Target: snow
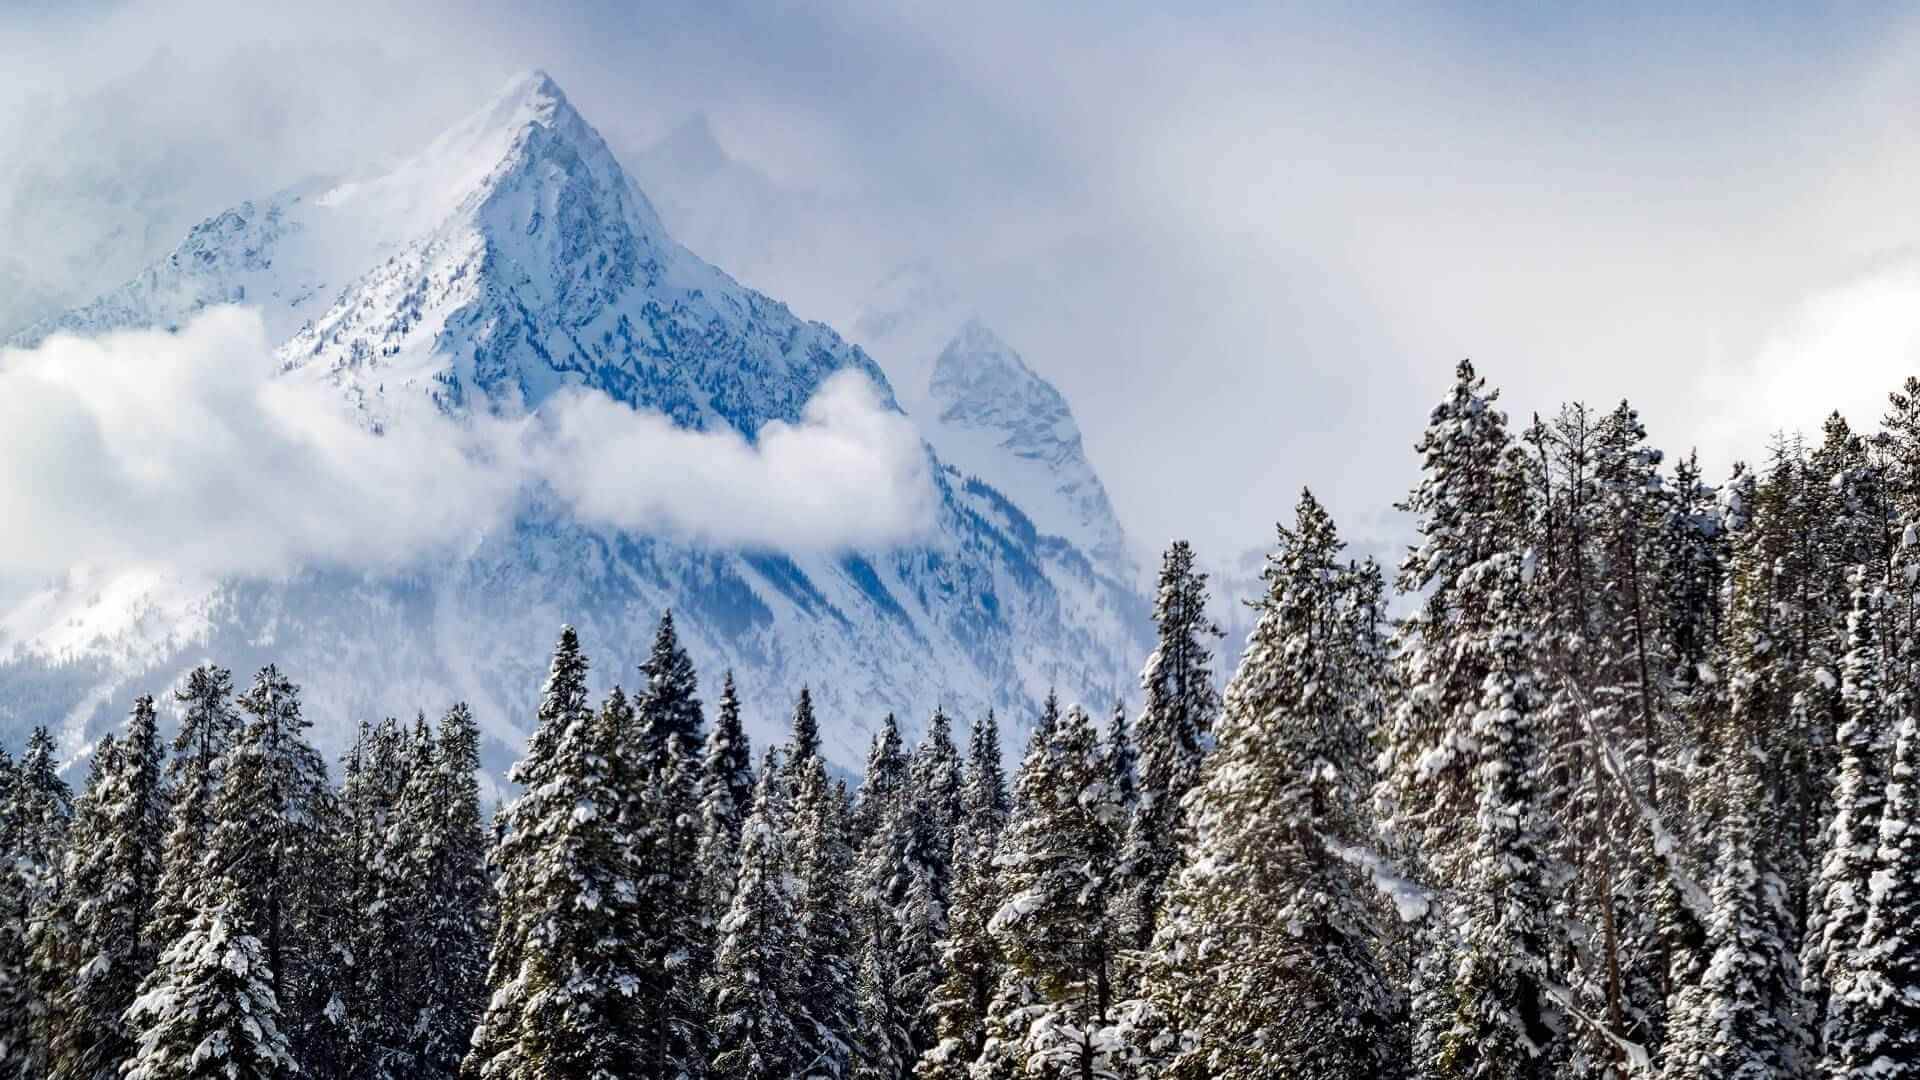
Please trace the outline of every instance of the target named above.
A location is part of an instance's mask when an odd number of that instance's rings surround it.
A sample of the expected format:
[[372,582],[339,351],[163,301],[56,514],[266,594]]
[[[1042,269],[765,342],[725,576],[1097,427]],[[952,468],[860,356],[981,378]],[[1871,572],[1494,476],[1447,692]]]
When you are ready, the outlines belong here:
[[[793,688],[813,683],[830,760],[858,769],[870,729],[891,709],[911,727],[939,702],[966,716],[998,708],[1007,745],[1016,747],[1047,688],[1092,701],[1129,697],[1151,638],[1132,568],[1100,555],[1120,542],[1063,400],[1008,351],[969,393],[984,441],[1006,416],[1030,419],[1035,482],[1021,489],[984,442],[952,441],[994,488],[942,472],[935,533],[904,548],[836,553],[732,550],[586,526],[534,501],[513,527],[474,539],[462,558],[384,577],[311,570],[274,580],[189,581],[163,567],[69,575],[0,610],[0,679],[75,664],[65,735],[74,744],[205,658],[244,671],[274,661],[300,681],[322,752],[344,750],[357,719],[470,701],[489,741],[485,760],[497,776],[520,750],[556,625],[579,625],[600,686],[627,681],[661,609],[682,613],[687,644],[711,695],[724,668],[737,671],[750,735],[763,740],[780,732]],[[581,387],[701,430],[729,427],[751,440],[767,422],[797,420],[816,389],[838,371],[863,371],[894,401],[880,366],[837,334],[740,285],[668,236],[648,200],[550,79],[533,72],[417,154],[392,166],[310,181],[220,214],[195,229],[174,253],[102,299],[23,332],[20,345],[57,333],[178,325],[209,304],[258,305],[278,346],[275,371],[329,385],[374,430],[389,430],[418,414],[526,414],[563,387]],[[1082,496],[1107,519],[1081,528],[1067,514]],[[937,455],[953,430],[921,424]]]
[[1081,433],[1064,396],[955,296],[931,267],[913,266],[898,271],[882,285],[856,324],[856,333],[892,371],[904,373],[900,390],[909,410],[923,417],[929,439],[943,460],[995,487],[1023,510],[1041,532],[1065,538],[1103,563],[1135,573],[1126,539],[1101,480],[1085,454]]

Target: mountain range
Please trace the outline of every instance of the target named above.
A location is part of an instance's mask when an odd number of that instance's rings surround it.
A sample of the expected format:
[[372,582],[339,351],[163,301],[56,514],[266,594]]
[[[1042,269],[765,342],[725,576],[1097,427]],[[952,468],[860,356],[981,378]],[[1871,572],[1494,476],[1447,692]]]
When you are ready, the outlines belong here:
[[[78,571],[41,584],[0,612],[0,738],[48,722],[76,752],[140,693],[160,691],[205,658],[243,671],[273,661],[301,682],[322,749],[341,750],[358,721],[470,701],[489,738],[486,759],[495,769],[517,756],[560,624],[579,627],[601,685],[635,682],[659,613],[671,608],[712,700],[723,669],[735,672],[754,737],[776,736],[801,685],[811,686],[831,759],[856,769],[872,729],[891,711],[912,731],[937,706],[964,717],[996,708],[1013,740],[1049,690],[1100,705],[1131,694],[1151,636],[1138,570],[1064,398],[983,322],[909,273],[852,330],[873,352],[744,285],[674,241],[648,197],[552,80],[536,71],[399,165],[305,182],[208,218],[163,259],[95,301],[20,331],[9,344],[31,348],[53,335],[185,326],[197,313],[224,303],[258,308],[274,345],[273,377],[317,383],[373,433],[434,420],[537,416],[563,391],[595,394],[693,431],[733,432],[752,445],[769,423],[796,423],[823,382],[851,370],[873,382],[882,408],[906,414],[925,438],[935,507],[931,529],[909,541],[866,549],[752,548],[597,525],[530,497],[508,526],[463,539],[455,554],[379,573],[318,566],[269,577],[202,579],[172,570]],[[887,378],[897,359],[914,384],[902,392]]]

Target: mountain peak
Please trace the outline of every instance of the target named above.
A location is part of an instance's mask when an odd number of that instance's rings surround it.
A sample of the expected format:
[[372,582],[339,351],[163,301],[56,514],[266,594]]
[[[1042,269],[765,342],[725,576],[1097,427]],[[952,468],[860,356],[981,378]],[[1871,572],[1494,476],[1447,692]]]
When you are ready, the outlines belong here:
[[1044,530],[1069,538],[1111,567],[1127,564],[1125,539],[1102,483],[1085,456],[1081,433],[1064,396],[978,317],[967,318],[936,358],[928,390],[937,414],[936,446],[947,458],[1010,493]]
[[952,394],[941,392],[944,383],[949,389],[984,379],[1011,380],[1040,396],[1059,400],[1059,407],[1064,410],[1065,404],[1054,387],[1030,369],[1019,354],[977,316],[969,316],[937,358],[932,378],[936,398],[950,398]]
[[502,88],[487,111],[507,124],[520,117],[550,119],[562,110],[572,110],[567,97],[558,85],[543,69],[532,69],[513,76]]

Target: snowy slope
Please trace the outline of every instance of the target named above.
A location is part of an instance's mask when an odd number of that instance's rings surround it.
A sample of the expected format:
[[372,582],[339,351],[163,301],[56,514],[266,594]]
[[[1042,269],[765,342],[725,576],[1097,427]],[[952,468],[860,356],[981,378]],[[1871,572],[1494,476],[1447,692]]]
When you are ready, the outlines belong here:
[[1019,354],[966,307],[931,268],[917,264],[891,274],[856,323],[855,333],[906,381],[900,391],[910,411],[923,417],[929,439],[945,461],[1001,490],[1028,512],[1040,530],[1065,538],[1120,574],[1134,573],[1125,536],[1101,480],[1085,453],[1081,433],[1064,396],[1049,382],[1030,368]]
[[[659,610],[674,608],[711,694],[723,667],[736,668],[757,738],[775,734],[799,685],[812,684],[833,758],[857,767],[870,729],[891,709],[914,725],[938,703],[963,713],[998,707],[1015,733],[1048,688],[1099,702],[1128,691],[1145,649],[1145,606],[1124,571],[1052,524],[1038,528],[1017,500],[941,466],[936,532],[910,548],[834,553],[729,550],[587,527],[535,502],[510,529],[476,539],[464,558],[381,576],[314,570],[275,581],[191,581],[168,575],[68,576],[0,613],[0,739],[33,722],[59,722],[76,746],[140,692],[159,688],[205,656],[242,670],[272,659],[304,682],[323,743],[338,750],[358,720],[470,699],[493,738],[488,757],[497,765],[517,754],[551,642],[563,620],[579,626],[602,683],[632,683]],[[770,420],[794,420],[825,378],[850,367],[888,387],[879,366],[832,331],[743,286],[676,243],[598,135],[546,76],[533,73],[402,165],[372,174],[308,182],[204,222],[172,254],[102,299],[27,330],[15,342],[28,345],[52,333],[177,326],[211,303],[259,305],[276,340],[279,377],[330,383],[375,431],[427,410],[455,417],[535,413],[560,386],[581,386],[696,429],[730,428],[750,439]]]

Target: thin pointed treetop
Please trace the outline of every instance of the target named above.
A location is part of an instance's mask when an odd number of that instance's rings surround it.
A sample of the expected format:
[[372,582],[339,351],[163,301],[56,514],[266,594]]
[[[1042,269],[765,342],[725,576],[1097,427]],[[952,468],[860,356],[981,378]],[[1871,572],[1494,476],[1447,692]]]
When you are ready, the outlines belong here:
[[791,763],[796,769],[809,760],[819,756],[821,741],[819,726],[815,715],[809,686],[802,685],[795,705],[791,723],[792,739]]
[[636,703],[648,753],[654,756],[663,755],[677,735],[689,749],[701,745],[704,722],[696,675],[691,659],[681,644],[670,611],[663,612],[648,659],[639,666],[645,680],[644,687],[637,696]]

